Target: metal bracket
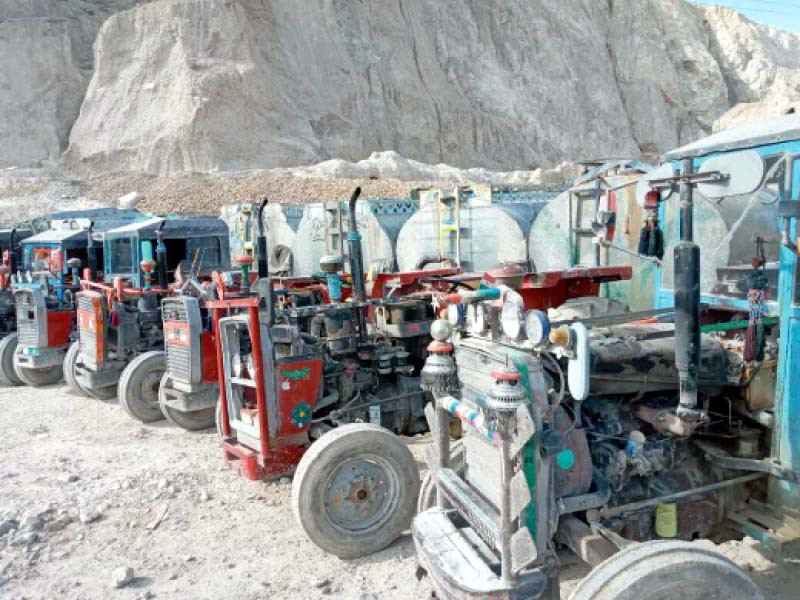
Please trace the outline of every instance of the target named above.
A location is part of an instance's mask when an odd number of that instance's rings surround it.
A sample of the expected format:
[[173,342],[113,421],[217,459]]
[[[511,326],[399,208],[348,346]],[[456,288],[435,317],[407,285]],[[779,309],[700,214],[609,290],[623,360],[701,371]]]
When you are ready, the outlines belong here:
[[655,189],[664,188],[670,188],[675,185],[679,185],[683,184],[694,185],[701,183],[717,183],[729,180],[730,176],[717,171],[706,172],[694,173],[683,175],[677,175],[673,177],[660,179],[653,179],[648,182],[651,188]]
[[706,458],[711,461],[724,468],[751,472],[764,473],[768,474],[777,478],[795,483],[800,483],[800,472],[789,469],[773,460],[746,459],[719,455],[706,451]]

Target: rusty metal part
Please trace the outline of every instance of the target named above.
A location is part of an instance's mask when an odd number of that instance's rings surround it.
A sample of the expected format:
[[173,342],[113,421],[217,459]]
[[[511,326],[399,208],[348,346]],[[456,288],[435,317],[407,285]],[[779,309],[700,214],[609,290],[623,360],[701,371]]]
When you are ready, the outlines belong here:
[[670,409],[659,409],[653,408],[643,405],[639,405],[634,410],[634,414],[640,419],[650,424],[660,433],[669,433],[683,437],[690,437],[699,423],[699,421],[684,420],[677,416],[674,410]]

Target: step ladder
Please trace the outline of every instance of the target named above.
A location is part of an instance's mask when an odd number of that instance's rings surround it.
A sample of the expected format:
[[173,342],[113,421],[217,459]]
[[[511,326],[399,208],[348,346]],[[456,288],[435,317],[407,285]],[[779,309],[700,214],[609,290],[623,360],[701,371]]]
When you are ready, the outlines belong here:
[[570,247],[571,251],[570,266],[600,266],[600,248],[599,244],[593,244],[592,257],[584,257],[582,252],[584,244],[582,243],[586,238],[593,239],[596,234],[590,227],[586,227],[584,221],[587,214],[591,216],[591,221],[596,221],[600,208],[600,199],[603,193],[602,180],[598,178],[593,187],[569,190],[569,215]]
[[439,247],[439,257],[451,260],[454,266],[461,267],[461,237],[462,233],[461,216],[461,206],[464,199],[464,189],[457,187],[452,190],[442,190],[437,194],[436,221],[436,227],[438,231]]
[[347,265],[347,256],[346,231],[345,222],[347,217],[346,213],[341,202],[328,202],[324,204],[325,211],[324,226],[325,246],[327,255],[332,255],[341,256]]
[[780,510],[751,498],[727,516],[742,533],[755,539],[775,553],[780,557],[784,545],[800,538],[800,515]]

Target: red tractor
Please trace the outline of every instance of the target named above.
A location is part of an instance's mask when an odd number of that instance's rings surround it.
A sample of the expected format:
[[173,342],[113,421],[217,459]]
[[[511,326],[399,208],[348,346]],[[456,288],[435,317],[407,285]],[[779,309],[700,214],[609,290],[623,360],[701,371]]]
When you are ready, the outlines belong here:
[[[396,535],[398,524],[410,520],[420,482],[415,461],[396,433],[413,434],[427,430],[424,414],[426,395],[420,388],[419,371],[425,358],[430,325],[436,315],[430,301],[435,294],[450,290],[459,283],[447,279],[459,275],[458,268],[378,275],[369,290],[363,272],[361,248],[355,220],[355,205],[360,189],[350,199],[349,259],[352,287],[347,301],[339,273],[344,265],[340,257],[324,257],[320,268],[325,272],[324,303],[300,306],[297,292],[275,289],[276,283],[267,272],[266,260],[260,260],[254,295],[236,294],[207,303],[213,312],[220,380],[219,428],[222,434],[225,463],[251,480],[269,479],[293,473],[309,448],[316,458],[312,467],[296,474],[302,485],[315,487],[319,477],[329,477],[338,500],[337,523],[348,530],[370,522],[359,542],[367,546]],[[354,444],[346,461],[327,451],[328,441],[311,442],[318,438]],[[390,505],[401,504],[408,517],[394,515]],[[389,458],[371,461],[379,447],[389,453]],[[317,510],[307,503],[298,510]]]

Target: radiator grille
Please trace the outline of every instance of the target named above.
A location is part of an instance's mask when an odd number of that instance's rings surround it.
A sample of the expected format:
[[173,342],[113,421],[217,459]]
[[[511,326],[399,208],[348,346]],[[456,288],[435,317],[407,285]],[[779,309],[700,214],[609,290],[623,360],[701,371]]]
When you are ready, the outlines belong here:
[[[165,345],[166,349],[167,369],[171,378],[188,383],[191,383],[191,344],[185,345],[170,343],[167,338]],[[185,304],[179,300],[166,300],[163,305],[162,310],[164,317],[168,322],[183,323],[188,324],[188,317]],[[193,332],[187,332],[190,340]]]
[[[79,339],[80,353],[84,363],[93,366],[97,366],[96,345],[96,335],[94,331],[84,326],[79,326]],[[81,310],[94,313],[94,307],[92,302],[89,298],[81,297],[78,301],[78,310]]]
[[[23,346],[28,347],[38,347],[39,343],[38,321],[36,317],[36,306],[29,304],[22,304],[17,307],[17,325],[18,343]],[[29,319],[32,314],[33,318]]]

